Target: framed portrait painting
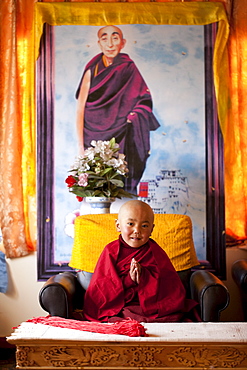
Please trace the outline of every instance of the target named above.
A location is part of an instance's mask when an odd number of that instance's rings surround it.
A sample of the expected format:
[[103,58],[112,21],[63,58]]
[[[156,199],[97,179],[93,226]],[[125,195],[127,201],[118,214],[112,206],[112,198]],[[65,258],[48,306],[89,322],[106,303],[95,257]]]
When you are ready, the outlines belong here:
[[[214,271],[219,277],[224,278],[225,271],[224,216],[224,190],[223,141],[218,118],[213,71],[213,59],[215,43],[217,39],[218,24],[170,24],[142,23],[120,24],[113,22],[121,30],[125,43],[120,52],[131,59],[150,93],[151,108],[155,123],[148,134],[149,150],[142,173],[137,182],[134,191],[138,198],[148,203],[156,213],[169,213],[186,214],[192,219],[193,229],[193,237],[198,258],[204,267]],[[85,201],[79,203],[74,194],[69,193],[65,180],[79,150],[79,141],[76,123],[76,113],[78,109],[77,93],[86,65],[101,53],[98,36],[99,30],[107,24],[98,22],[100,24],[72,24],[50,25],[45,23],[40,46],[40,55],[37,61],[37,154],[38,176],[38,273],[40,281],[62,270],[67,270],[73,245],[74,229],[74,220],[79,214],[91,213]],[[117,213],[120,206],[126,199],[115,201],[111,208],[111,213]],[[110,140],[109,134],[103,129],[95,139]],[[121,106],[128,102],[125,94]],[[128,89],[128,96],[133,93]]]

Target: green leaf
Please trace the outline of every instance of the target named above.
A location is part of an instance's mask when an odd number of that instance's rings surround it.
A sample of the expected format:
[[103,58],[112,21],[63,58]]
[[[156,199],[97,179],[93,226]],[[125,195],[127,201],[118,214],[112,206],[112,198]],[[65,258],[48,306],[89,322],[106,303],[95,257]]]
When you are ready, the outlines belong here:
[[122,188],[124,185],[123,181],[122,180],[114,179],[110,179],[110,182],[118,187]]
[[76,196],[85,197],[90,196],[92,195],[92,191],[90,190],[88,190],[80,188],[74,188],[76,189],[72,189],[74,190],[70,192],[76,195]]
[[94,192],[94,196],[102,196],[102,191],[99,190],[95,190]]
[[116,196],[120,199],[123,197],[130,198],[134,198],[138,196],[134,194],[132,194],[128,192],[123,189],[119,189],[118,196]]
[[96,188],[97,187],[101,187],[108,182],[104,179],[102,180],[100,180],[95,183],[94,187]]
[[119,173],[115,172],[113,173],[111,178],[117,178],[121,179],[122,177]]
[[102,172],[101,170],[100,174],[102,177],[106,174],[110,172],[112,169],[112,167],[109,167],[105,168]]
[[105,190],[104,192],[106,196],[107,197],[111,197],[112,196],[110,190]]
[[83,193],[85,193],[84,197],[88,197],[93,196],[93,194],[92,190],[87,190]]
[[94,159],[95,162],[100,162],[102,160],[100,156],[95,156]]
[[103,177],[98,174],[93,173],[95,172],[90,172],[89,175],[88,179],[100,179]]
[[110,143],[110,147],[113,148],[114,147],[116,142],[114,137],[108,142]]

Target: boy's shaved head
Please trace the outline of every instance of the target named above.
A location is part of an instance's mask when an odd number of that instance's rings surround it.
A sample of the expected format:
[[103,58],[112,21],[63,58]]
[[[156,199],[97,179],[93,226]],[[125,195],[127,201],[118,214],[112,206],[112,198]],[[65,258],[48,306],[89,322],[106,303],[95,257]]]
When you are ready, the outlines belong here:
[[130,200],[123,204],[120,209],[118,215],[118,219],[122,217],[126,212],[139,211],[144,213],[148,215],[148,217],[153,224],[154,218],[154,214],[152,208],[146,203],[142,201],[138,200]]

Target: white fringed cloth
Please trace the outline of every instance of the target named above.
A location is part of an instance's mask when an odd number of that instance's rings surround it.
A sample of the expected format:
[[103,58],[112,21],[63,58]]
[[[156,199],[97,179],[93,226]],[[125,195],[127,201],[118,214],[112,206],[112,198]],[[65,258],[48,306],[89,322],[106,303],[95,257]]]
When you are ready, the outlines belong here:
[[[143,323],[144,328],[147,335],[143,336],[129,337],[128,335],[110,334],[103,334],[95,332],[85,331],[75,328],[77,330],[51,326],[46,319],[46,324],[38,323],[34,323],[37,319],[33,319],[28,322],[22,322],[7,339],[13,343],[23,341],[25,342],[29,340],[33,343],[36,340],[48,342],[50,339],[53,344],[57,340],[59,341],[64,340],[73,342],[76,341],[87,342],[94,341],[119,342],[123,343],[132,342],[140,342],[153,344],[174,342],[179,343],[215,343],[226,342],[247,345],[247,322],[234,322],[204,323]],[[100,323],[100,326],[108,326],[112,329],[116,323],[112,324],[104,324]]]

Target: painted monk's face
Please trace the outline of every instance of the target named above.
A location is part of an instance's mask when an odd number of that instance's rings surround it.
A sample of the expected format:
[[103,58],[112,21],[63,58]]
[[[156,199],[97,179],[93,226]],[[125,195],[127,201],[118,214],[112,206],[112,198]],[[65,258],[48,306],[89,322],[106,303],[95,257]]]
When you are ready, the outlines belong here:
[[140,247],[146,243],[151,235],[154,225],[154,217],[152,209],[148,205],[143,202],[136,200],[132,200],[134,201],[129,201],[122,206],[119,212],[118,219],[116,223],[117,230],[121,233],[123,240],[130,246],[134,248]]
[[116,57],[124,46],[126,41],[123,37],[122,31],[117,27],[115,26],[107,26],[102,28],[101,28],[98,33],[98,38],[99,38],[98,42],[101,49],[101,50],[106,57],[112,59]]

